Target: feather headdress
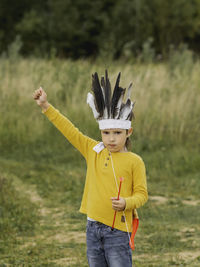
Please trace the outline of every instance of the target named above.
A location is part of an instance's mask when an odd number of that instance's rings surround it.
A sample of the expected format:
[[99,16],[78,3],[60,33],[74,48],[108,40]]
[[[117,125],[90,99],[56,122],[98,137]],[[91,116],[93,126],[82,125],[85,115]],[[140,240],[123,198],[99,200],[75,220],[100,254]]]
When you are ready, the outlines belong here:
[[106,69],[105,74],[105,79],[103,76],[100,83],[98,75],[96,72],[92,75],[92,90],[93,94],[88,92],[87,98],[87,102],[91,108],[93,112],[94,117],[99,123],[99,127],[101,130],[106,129],[118,128],[125,129],[129,129],[131,126],[131,120],[130,120],[134,103],[130,100],[131,94],[132,82],[129,86],[125,103],[123,103],[123,99],[125,94],[126,89],[119,86],[121,73],[118,74],[118,75],[112,95],[111,89],[110,80],[109,82],[108,73]]

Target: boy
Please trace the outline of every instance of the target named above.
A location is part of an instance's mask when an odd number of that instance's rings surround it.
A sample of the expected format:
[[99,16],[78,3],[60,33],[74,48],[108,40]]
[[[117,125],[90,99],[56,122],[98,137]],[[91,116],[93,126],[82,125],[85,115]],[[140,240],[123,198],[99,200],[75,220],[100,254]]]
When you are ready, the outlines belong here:
[[87,102],[92,109],[95,119],[98,121],[101,132],[102,142],[98,142],[82,134],[72,123],[50,104],[48,103],[46,94],[42,88],[35,91],[34,98],[50,121],[58,128],[73,146],[77,148],[87,161],[87,171],[84,191],[80,211],[87,215],[87,252],[88,262],[90,267],[132,267],[132,256],[131,249],[129,245],[134,246],[131,242],[129,233],[132,232],[132,218],[134,209],[138,208],[146,202],[148,197],[147,192],[146,177],[144,164],[141,158],[137,155],[127,150],[128,137],[132,134],[131,122],[133,115],[132,110],[134,105],[130,99],[131,84],[128,89],[127,98],[126,103],[122,103],[126,89],[119,87],[120,75],[119,73],[111,99],[111,87],[106,70],[105,78],[101,78],[101,85],[97,74],[92,75],[92,88],[93,94],[88,93]]

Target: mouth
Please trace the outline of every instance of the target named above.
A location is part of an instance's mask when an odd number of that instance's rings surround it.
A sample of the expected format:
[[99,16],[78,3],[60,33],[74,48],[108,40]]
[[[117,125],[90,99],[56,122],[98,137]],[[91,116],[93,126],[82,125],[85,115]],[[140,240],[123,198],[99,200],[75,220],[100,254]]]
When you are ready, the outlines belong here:
[[107,146],[111,147],[115,147],[117,145],[113,144],[110,144]]

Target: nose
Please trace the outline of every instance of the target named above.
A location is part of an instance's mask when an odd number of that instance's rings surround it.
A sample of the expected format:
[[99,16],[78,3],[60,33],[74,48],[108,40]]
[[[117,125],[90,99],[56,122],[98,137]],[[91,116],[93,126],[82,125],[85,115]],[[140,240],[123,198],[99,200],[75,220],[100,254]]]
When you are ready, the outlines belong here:
[[112,142],[116,139],[114,139],[114,135],[112,134],[110,134],[110,142]]

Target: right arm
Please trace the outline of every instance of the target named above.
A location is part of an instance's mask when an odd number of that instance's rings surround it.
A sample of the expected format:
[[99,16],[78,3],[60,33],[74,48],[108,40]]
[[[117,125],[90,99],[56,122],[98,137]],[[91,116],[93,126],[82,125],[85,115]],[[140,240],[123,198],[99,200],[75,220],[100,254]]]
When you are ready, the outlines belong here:
[[42,88],[39,88],[39,89],[35,91],[34,98],[39,106],[42,108],[42,111],[55,126],[68,140],[74,147],[76,147],[85,158],[87,157],[88,146],[92,144],[94,146],[98,143],[94,140],[82,134],[70,121],[51,105],[49,104],[47,100],[47,96],[45,92]]

